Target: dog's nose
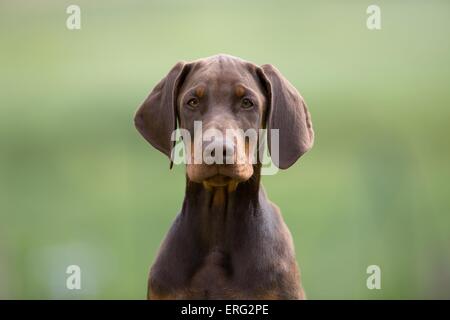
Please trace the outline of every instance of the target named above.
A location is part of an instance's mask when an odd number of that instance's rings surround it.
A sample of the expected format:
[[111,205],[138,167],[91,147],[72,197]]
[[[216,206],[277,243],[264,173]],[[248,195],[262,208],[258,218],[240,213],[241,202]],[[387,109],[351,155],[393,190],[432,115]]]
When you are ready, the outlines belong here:
[[206,157],[205,162],[208,164],[233,164],[234,160],[234,145],[232,142],[225,139],[216,139],[207,146],[210,151],[208,156]]

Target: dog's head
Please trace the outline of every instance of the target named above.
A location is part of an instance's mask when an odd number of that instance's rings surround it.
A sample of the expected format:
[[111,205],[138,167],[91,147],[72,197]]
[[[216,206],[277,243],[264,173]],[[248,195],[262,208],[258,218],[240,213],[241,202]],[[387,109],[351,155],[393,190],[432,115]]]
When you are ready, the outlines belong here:
[[173,134],[178,124],[181,131],[188,158],[187,173],[190,180],[215,186],[220,186],[248,180],[253,174],[253,165],[259,160],[257,149],[260,145],[259,129],[278,129],[279,139],[275,150],[275,143],[271,142],[269,133],[268,145],[270,154],[278,153],[275,161],[277,166],[282,169],[290,167],[302,155],[312,147],[314,136],[311,119],[304,100],[293,86],[271,65],[258,66],[238,58],[226,55],[218,55],[188,63],[178,62],[152,91],[138,110],[135,117],[135,125],[145,139],[171,159],[174,146]]

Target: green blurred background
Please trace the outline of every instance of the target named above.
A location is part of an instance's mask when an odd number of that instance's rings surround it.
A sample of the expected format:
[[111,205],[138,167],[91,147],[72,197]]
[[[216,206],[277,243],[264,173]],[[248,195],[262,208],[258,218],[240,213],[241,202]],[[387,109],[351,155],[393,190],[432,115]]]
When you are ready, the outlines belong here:
[[[450,199],[449,195],[450,129],[450,1],[198,1],[10,1],[0,1],[0,298],[145,298],[147,273],[160,243],[181,205],[184,189],[184,169],[181,165],[170,172],[168,160],[144,141],[133,127],[133,113],[152,88],[177,61],[195,59],[219,53],[229,53],[260,64],[273,63],[299,89],[309,105],[316,133],[316,146],[291,169],[262,179],[271,200],[278,204],[293,235],[307,295],[311,299],[450,298]],[[76,264],[82,268],[82,291],[65,289],[66,266]],[[381,7],[382,30],[372,32],[366,28],[366,9],[372,3]],[[382,273],[382,290],[368,290],[366,286],[366,267],[373,264],[380,265]],[[66,7],[77,3],[81,8],[81,30],[71,31],[66,28]]]

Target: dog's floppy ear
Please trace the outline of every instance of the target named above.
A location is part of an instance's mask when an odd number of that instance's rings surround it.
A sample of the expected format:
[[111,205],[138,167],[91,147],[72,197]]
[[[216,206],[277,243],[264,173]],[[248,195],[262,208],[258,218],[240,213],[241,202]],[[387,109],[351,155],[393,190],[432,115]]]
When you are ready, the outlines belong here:
[[180,86],[187,69],[185,62],[178,62],[160,82],[156,86],[137,111],[134,119],[136,128],[147,141],[154,147],[165,154],[171,159],[172,150],[175,142],[170,140],[172,133],[176,128],[176,123],[177,119],[176,112],[176,104],[178,92]]
[[[282,169],[287,169],[298,160],[298,158],[308,151],[312,147],[314,140],[314,132],[312,126],[311,118],[304,100],[298,92],[280,72],[273,65],[267,64],[261,66],[260,75],[263,78],[269,97],[270,104],[266,120],[266,126],[268,130],[268,145],[271,156],[275,152],[272,148],[270,129],[279,129],[279,153],[277,166]],[[276,157],[272,157],[272,159],[276,162]]]

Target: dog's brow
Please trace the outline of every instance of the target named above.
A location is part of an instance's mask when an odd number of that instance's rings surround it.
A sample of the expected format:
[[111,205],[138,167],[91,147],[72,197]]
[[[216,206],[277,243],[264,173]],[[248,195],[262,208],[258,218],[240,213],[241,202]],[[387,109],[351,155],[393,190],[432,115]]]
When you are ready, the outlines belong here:
[[200,98],[202,98],[204,95],[205,91],[205,87],[204,86],[200,86],[195,89],[195,94]]
[[237,85],[235,89],[235,93],[237,97],[242,97],[245,93],[246,90],[245,89],[242,85]]

